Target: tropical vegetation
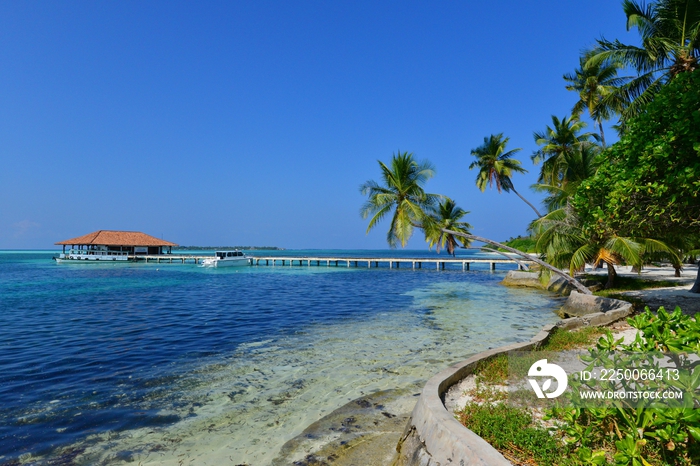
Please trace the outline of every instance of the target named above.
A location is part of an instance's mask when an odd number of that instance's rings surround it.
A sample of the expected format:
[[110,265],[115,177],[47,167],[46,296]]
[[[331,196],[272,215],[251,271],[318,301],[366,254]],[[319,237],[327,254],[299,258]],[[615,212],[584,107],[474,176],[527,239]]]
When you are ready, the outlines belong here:
[[641,42],[639,46],[624,44],[617,40],[611,41],[601,38],[587,61],[587,66],[602,66],[619,63],[635,70],[638,75],[618,87],[602,101],[622,101],[627,105],[619,111],[624,120],[642,112],[644,107],[654,99],[659,91],[675,77],[680,74],[694,71],[699,67],[700,47],[700,3],[696,0],[660,0],[648,3],[624,0],[622,4],[627,20],[627,29],[636,28],[640,35]]
[[[472,234],[470,225],[463,220],[467,213],[446,196],[426,193],[423,186],[435,171],[428,162],[416,162],[411,154],[395,154],[388,166],[379,161],[384,183],[366,182],[360,189],[368,197],[361,214],[370,220],[367,232],[385,217],[391,217],[387,239],[391,246],[404,245],[416,228],[421,229],[430,248],[445,249],[451,254],[475,240],[530,259],[522,249],[533,251],[543,279],[556,272],[583,293],[591,292],[577,280],[587,265],[607,268],[606,294],[615,290],[618,266],[627,265],[640,272],[645,265],[662,260],[670,262],[678,275],[685,264],[696,264],[700,250],[700,0],[659,0],[647,3],[625,0],[622,5],[629,29],[638,29],[641,44],[632,46],[600,38],[594,48],[581,53],[577,70],[564,76],[565,88],[577,94],[570,116],[551,116],[551,124],[532,134],[537,147],[530,159],[539,167],[538,182],[530,188],[545,195],[543,213],[514,189],[512,176],[527,172],[516,156],[521,149],[508,149],[509,138],[494,132],[469,153],[473,158],[468,169],[478,169],[476,185],[482,192],[491,185],[501,192],[514,191],[536,214],[528,229],[529,237],[504,244]],[[486,438],[515,461],[532,464],[644,466],[700,464],[700,404],[661,408],[653,404],[630,406],[620,403],[598,408],[559,408],[547,414],[557,425],[548,432],[525,410],[498,405],[503,397],[489,386],[477,386],[473,395],[489,404],[468,406],[458,414],[465,425]],[[677,388],[697,394],[700,386],[697,364],[683,354],[699,352],[700,330],[697,319],[662,309],[629,319],[630,325],[642,332],[632,344],[624,346],[607,334],[590,350],[592,357],[618,348],[642,356],[655,349],[673,353],[672,360],[691,375],[677,380]],[[481,368],[480,380],[498,379],[506,363],[497,358],[491,368]],[[604,122],[614,123],[620,140],[606,144]],[[700,293],[700,267],[692,292]],[[586,132],[586,118],[593,122],[596,132]]]
[[506,151],[506,147],[510,139],[503,136],[503,132],[484,138],[484,143],[471,151],[471,155],[475,156],[478,159],[470,164],[469,169],[479,168],[479,172],[476,179],[476,185],[482,192],[486,190],[487,185],[493,187],[494,183],[499,193],[502,191],[508,192],[512,191],[531,208],[532,208],[539,218],[541,215],[535,207],[521,195],[517,192],[513,184],[511,176],[515,173],[525,173],[528,171],[521,167],[521,162],[512,157],[522,149],[519,148]]
[[393,156],[389,166],[378,160],[382,175],[383,185],[371,180],[364,183],[360,188],[362,194],[369,197],[360,211],[363,218],[371,217],[367,229],[367,233],[373,228],[386,216],[391,214],[391,221],[387,236],[387,242],[393,249],[399,242],[403,248],[412,235],[415,228],[421,228],[426,211],[431,210],[438,204],[440,196],[426,193],[423,187],[427,180],[434,176],[434,167],[427,161],[416,161],[413,153],[399,152]]
[[[511,359],[514,355],[501,355],[479,365],[475,370],[477,389],[469,392],[474,400],[455,413],[462,423],[484,438],[515,464],[648,466],[695,465],[700,463],[700,411],[697,397],[700,381],[696,368],[697,362],[687,355],[699,351],[700,325],[697,319],[683,314],[679,308],[669,313],[663,307],[653,314],[648,308],[644,313],[628,319],[629,325],[639,331],[639,337],[625,345],[608,331],[596,341],[582,358],[605,369],[643,367],[656,374],[662,367],[654,352],[663,352],[670,355],[663,367],[677,372],[678,377],[650,378],[636,382],[625,381],[605,382],[597,381],[583,382],[570,377],[570,384],[600,390],[638,387],[647,390],[671,390],[685,395],[682,400],[661,403],[620,399],[598,406],[581,407],[581,400],[566,395],[562,402],[539,412],[540,416],[533,416],[533,410],[513,403],[505,405],[503,392],[496,387],[506,385],[510,373],[517,364]],[[600,333],[589,327],[577,332],[559,331],[542,347],[529,354],[517,355],[519,359],[535,361],[543,357],[543,353],[571,349],[588,342]],[[556,424],[557,428],[547,428],[547,422]]]
[[591,132],[580,133],[587,125],[576,116],[566,116],[560,119],[552,114],[552,126],[547,125],[544,131],[533,133],[533,137],[539,148],[532,154],[531,158],[534,164],[542,163],[538,182],[560,187],[564,184],[567,178],[567,171],[576,170],[576,158],[580,156],[582,150],[590,153],[598,136]]
[[[637,29],[641,38],[639,46],[599,38],[595,47],[580,54],[578,68],[564,77],[564,86],[578,95],[570,115],[551,117],[551,124],[532,134],[537,147],[530,159],[539,167],[538,182],[530,188],[545,195],[543,213],[514,188],[513,176],[528,172],[516,157],[521,148],[509,148],[510,139],[502,133],[493,133],[469,153],[475,158],[468,169],[477,169],[476,186],[483,192],[489,186],[501,192],[515,192],[537,215],[528,228],[535,251],[540,255],[542,274],[561,273],[571,278],[588,264],[608,267],[608,287],[614,286],[618,265],[632,265],[636,271],[654,261],[669,260],[679,275],[684,261],[694,263],[700,251],[700,9],[699,0],[662,0],[646,3],[624,0],[623,7],[628,29]],[[360,189],[367,199],[361,211],[363,218],[369,218],[368,232],[385,217],[392,217],[386,239],[391,247],[404,246],[416,228],[421,229],[430,248],[446,249],[449,254],[473,241],[481,241],[502,250],[528,257],[519,249],[470,234],[471,226],[463,220],[466,212],[447,196],[425,193],[424,185],[435,173],[429,161],[417,162],[411,153],[397,153],[388,165],[381,162],[382,183],[367,181]],[[617,119],[620,141],[606,145],[603,123]],[[592,120],[597,132],[587,132],[585,118]],[[693,291],[700,292],[700,271]]]
[[578,116],[587,111],[590,118],[598,127],[602,148],[606,146],[603,122],[609,120],[624,109],[625,103],[615,91],[630,78],[619,77],[618,72],[623,66],[621,62],[613,60],[589,63],[589,59],[593,55],[593,51],[585,51],[580,58],[580,66],[572,73],[565,74],[563,78],[567,82],[566,89],[578,93],[579,99],[572,108],[572,114]]
[[[455,201],[445,198],[434,211],[428,213],[422,222],[425,235],[430,248],[436,246],[436,252],[439,254],[441,248],[446,249],[448,253],[454,256],[456,247],[461,247],[468,248],[471,242],[466,236],[470,234],[471,224],[460,220],[469,213],[456,205]],[[463,234],[465,236],[458,236],[445,231],[450,230]]]
[[606,151],[605,160],[595,174],[585,180],[573,199],[573,204],[592,233],[604,234],[611,231],[634,236],[665,237],[681,236],[697,238],[700,230],[700,108],[700,70],[678,76],[658,93],[655,99],[645,107],[645,112],[629,121],[627,130],[619,142]]

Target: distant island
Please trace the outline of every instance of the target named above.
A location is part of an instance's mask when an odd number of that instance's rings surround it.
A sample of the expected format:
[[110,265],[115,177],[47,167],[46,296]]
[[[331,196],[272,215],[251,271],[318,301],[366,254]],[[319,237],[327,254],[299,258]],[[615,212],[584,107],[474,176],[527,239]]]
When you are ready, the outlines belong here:
[[285,250],[285,248],[270,246],[179,246],[178,249],[199,250]]

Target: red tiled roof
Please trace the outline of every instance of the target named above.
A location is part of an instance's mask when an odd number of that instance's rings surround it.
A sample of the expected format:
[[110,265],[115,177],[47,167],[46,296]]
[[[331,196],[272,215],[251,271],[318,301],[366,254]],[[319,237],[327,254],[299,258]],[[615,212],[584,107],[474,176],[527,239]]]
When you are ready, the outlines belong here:
[[95,245],[118,246],[177,246],[177,244],[159,239],[141,232],[101,230],[82,236],[55,243],[57,245]]

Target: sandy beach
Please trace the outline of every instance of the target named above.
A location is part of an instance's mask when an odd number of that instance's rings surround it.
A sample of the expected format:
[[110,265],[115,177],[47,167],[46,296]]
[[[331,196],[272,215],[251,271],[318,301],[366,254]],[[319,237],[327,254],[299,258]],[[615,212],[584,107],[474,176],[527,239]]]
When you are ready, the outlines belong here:
[[[680,286],[656,288],[636,291],[628,291],[620,294],[642,300],[655,312],[661,305],[670,312],[679,305],[685,314],[694,315],[700,311],[700,294],[689,292],[695,280],[697,271],[694,265],[688,265],[681,271],[681,277],[674,277],[675,272],[672,266],[651,267],[645,268],[640,273],[632,272],[630,266],[620,267],[617,270],[619,276],[636,277],[651,280],[666,280],[678,282]],[[607,275],[607,271],[603,269],[593,270],[587,268],[586,274]]]
[[[700,294],[688,292],[694,283],[696,270],[691,266],[682,271],[681,277],[675,277],[675,270],[670,266],[644,268],[641,273],[632,272],[631,267],[619,267],[617,271],[619,276],[628,277],[639,277],[649,280],[666,280],[679,282],[679,286],[671,287],[654,288],[645,290],[624,292],[620,294],[642,300],[651,310],[655,311],[662,306],[668,310],[672,310],[679,305],[685,314],[694,315],[700,311]],[[476,387],[475,375],[470,375],[452,387],[445,396],[445,404],[448,410],[453,413],[469,402],[473,400],[469,392]],[[623,344],[630,344],[636,336],[637,330],[631,327],[624,319],[609,325],[616,339],[623,338]],[[358,445],[355,450],[362,450],[363,456],[376,458],[389,456],[391,446],[388,442],[381,445],[368,443],[364,445]],[[606,275],[608,271],[587,269],[585,273],[597,275]],[[395,434],[385,436],[384,441],[393,438]],[[407,412],[401,417],[407,417]],[[359,454],[355,451],[353,456]]]

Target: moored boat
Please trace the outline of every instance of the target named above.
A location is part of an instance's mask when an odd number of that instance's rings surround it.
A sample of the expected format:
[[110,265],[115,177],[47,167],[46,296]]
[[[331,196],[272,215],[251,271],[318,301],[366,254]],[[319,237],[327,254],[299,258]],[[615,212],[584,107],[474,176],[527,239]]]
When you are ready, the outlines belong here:
[[216,251],[214,257],[202,260],[201,267],[220,267],[243,266],[250,265],[251,257],[238,250],[233,251]]

